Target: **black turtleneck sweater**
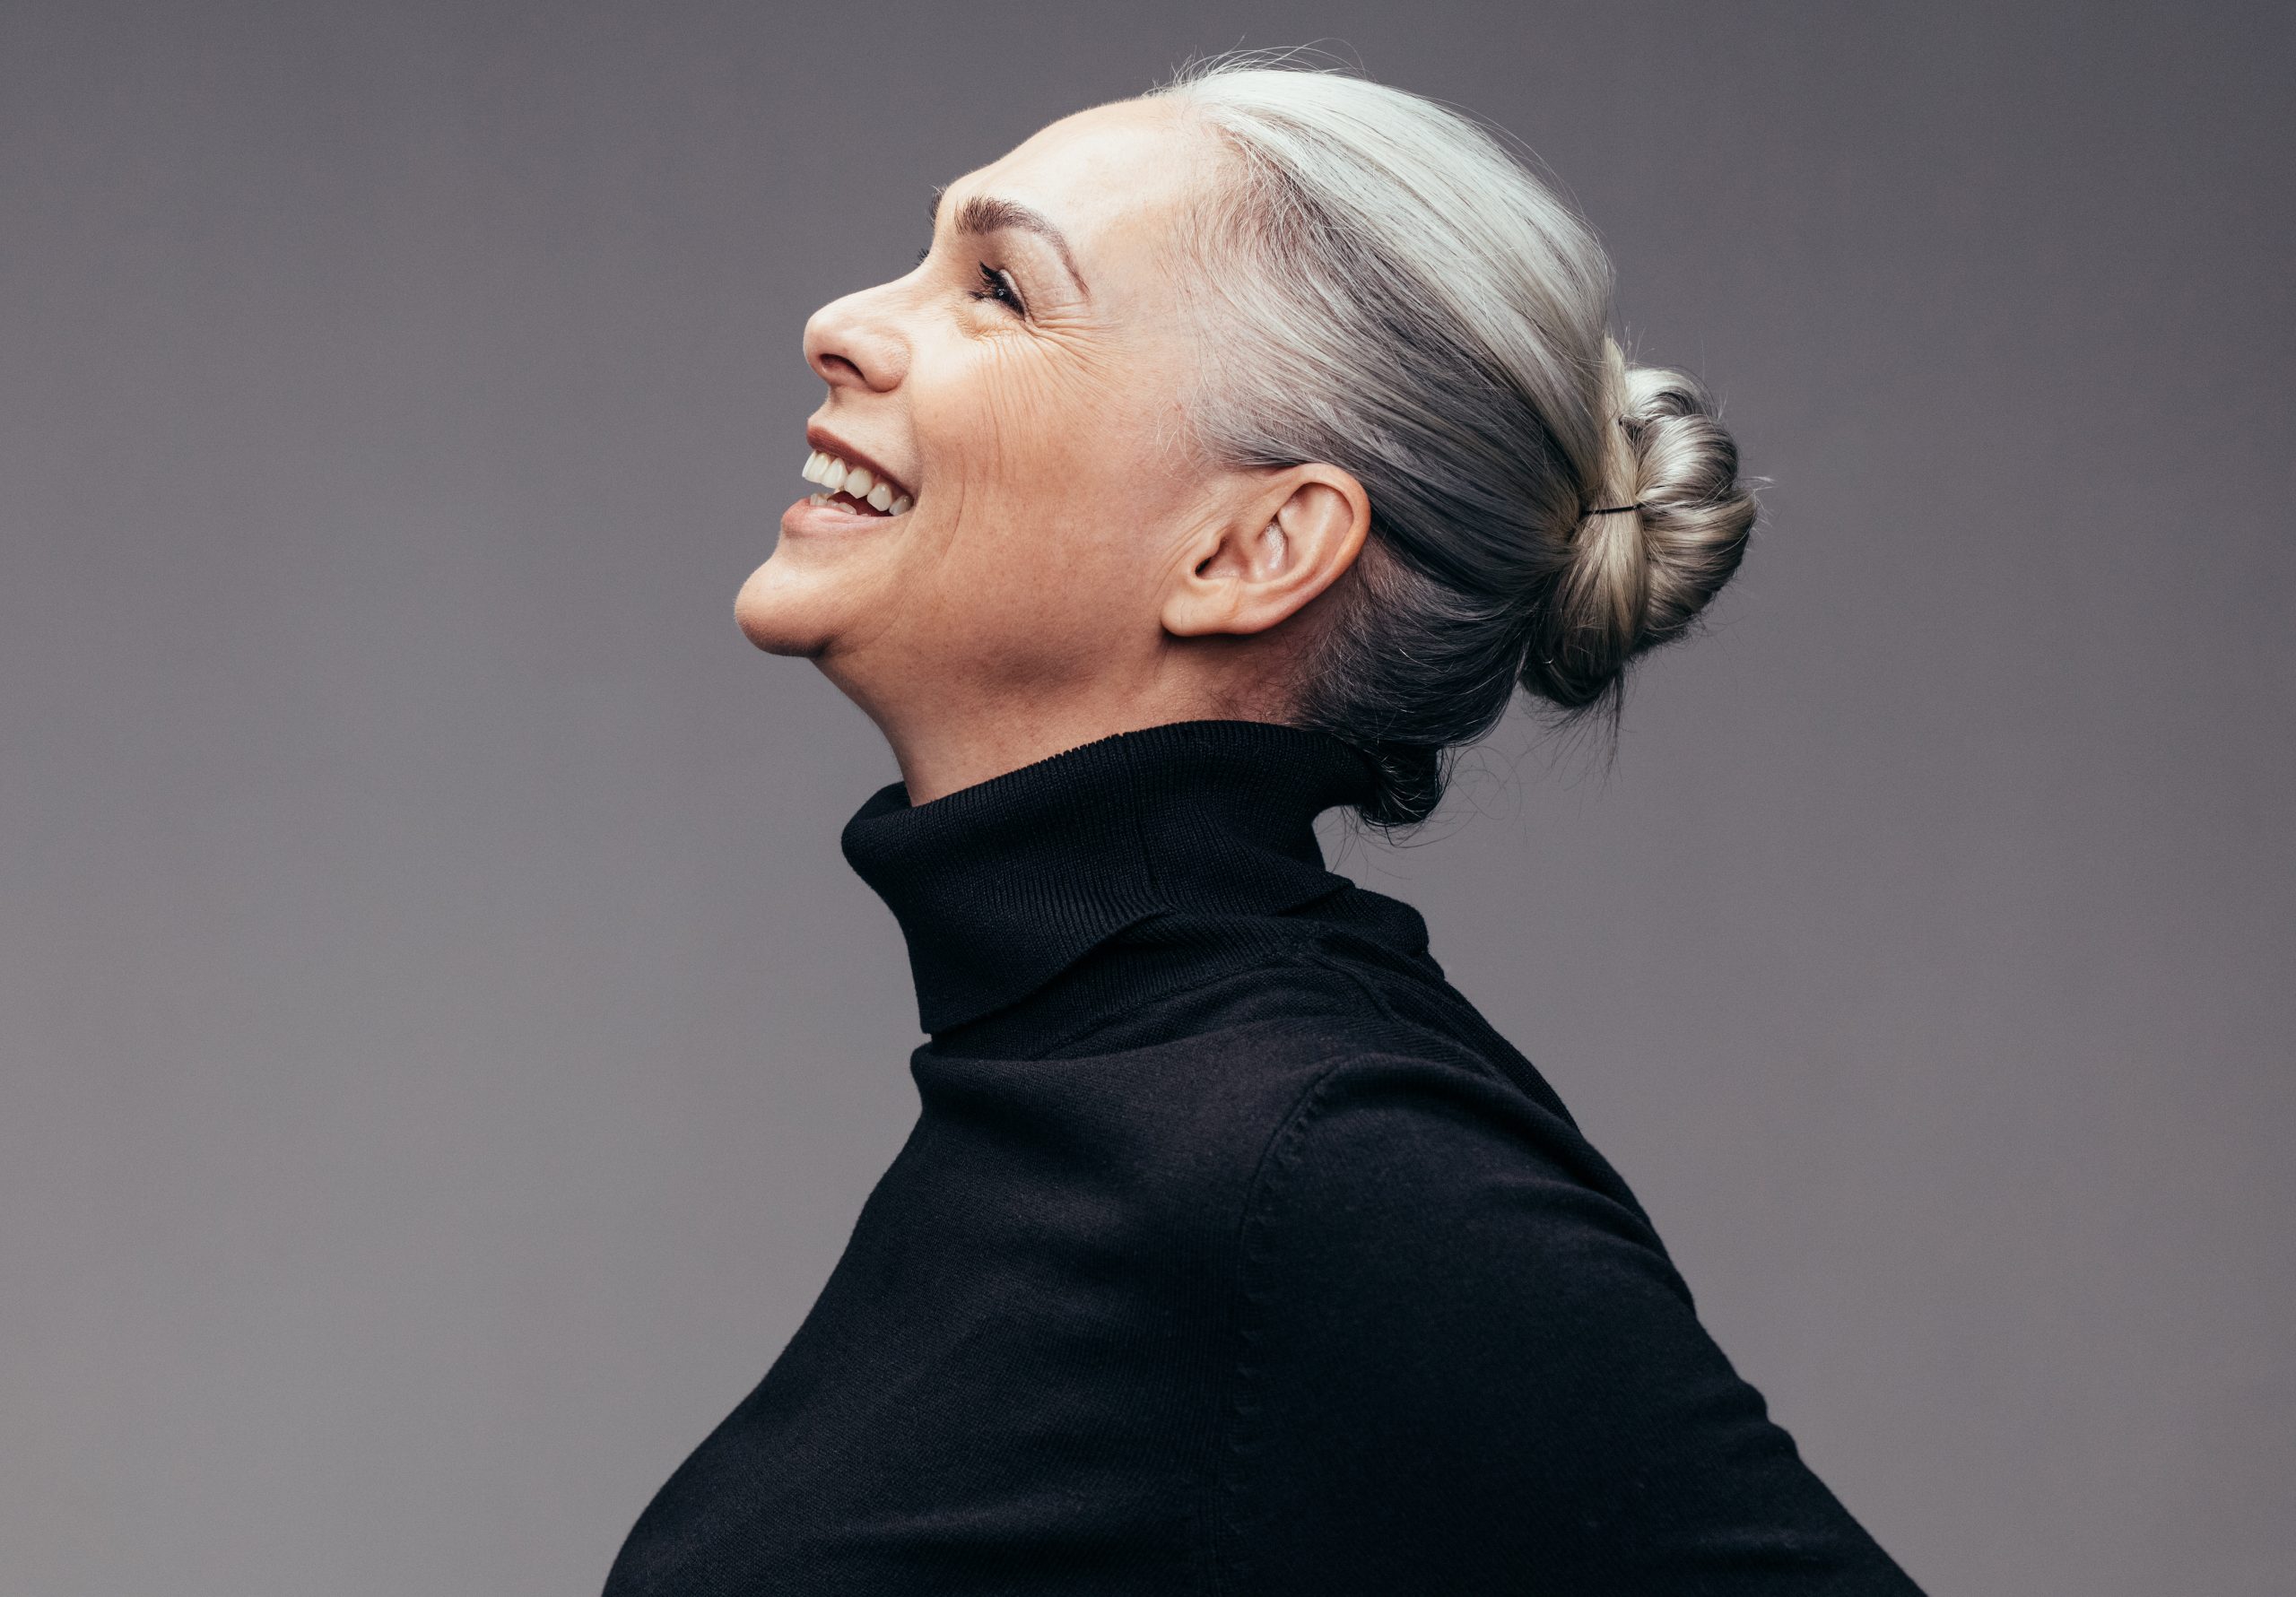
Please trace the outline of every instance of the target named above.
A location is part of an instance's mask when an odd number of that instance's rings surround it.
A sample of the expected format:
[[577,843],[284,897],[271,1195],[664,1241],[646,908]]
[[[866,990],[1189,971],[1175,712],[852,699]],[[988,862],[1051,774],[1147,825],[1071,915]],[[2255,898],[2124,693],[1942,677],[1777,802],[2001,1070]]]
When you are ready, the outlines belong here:
[[874,794],[845,829],[845,855],[901,924],[928,1041],[909,1060],[921,1109],[813,1309],[758,1385],[682,1464],[638,1521],[607,1579],[607,1597],[1060,1593],[1066,1597],[1478,1597],[1486,1593],[1911,1593],[1916,1589],[1813,1475],[1705,1332],[1646,1214],[1536,1072],[1443,979],[1417,912],[1325,871],[1312,820],[1370,791],[1361,758],[1327,735],[1257,723],[1202,720],[1111,736],[918,806],[898,783]]

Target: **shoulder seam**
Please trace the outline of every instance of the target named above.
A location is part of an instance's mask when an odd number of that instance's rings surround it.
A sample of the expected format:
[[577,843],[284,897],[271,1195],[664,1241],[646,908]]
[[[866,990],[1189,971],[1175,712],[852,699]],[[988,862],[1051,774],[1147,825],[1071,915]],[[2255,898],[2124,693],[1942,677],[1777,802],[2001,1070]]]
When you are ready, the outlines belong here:
[[[1335,1046],[1312,1063],[1312,1072],[1267,1139],[1244,1191],[1233,1247],[1235,1279],[1229,1298],[1228,1334],[1236,1350],[1224,1374],[1216,1410],[1218,1423],[1200,1543],[1207,1593],[1244,1593],[1256,1590],[1248,1540],[1253,1515],[1242,1467],[1253,1450],[1248,1428],[1257,1409],[1251,1392],[1264,1310],[1272,1299],[1272,1289],[1254,1284],[1277,1255],[1277,1235],[1285,1218],[1281,1201],[1284,1180],[1297,1168],[1305,1140],[1340,1078],[1352,1066],[1379,1062],[1452,1072],[1519,1101],[1527,1112],[1546,1112],[1471,1050],[1460,1049],[1461,1059],[1433,1056],[1368,1041]],[[1423,1031],[1396,1018],[1383,1002],[1379,1011],[1396,1029],[1413,1035]],[[1647,1228],[1648,1220],[1630,1201],[1626,1206]]]
[[1243,1489],[1229,1465],[1240,1445],[1234,1435],[1245,1404],[1242,1389],[1249,1374],[1250,1345],[1257,1333],[1250,1323],[1250,1235],[1255,1216],[1261,1212],[1260,1197],[1283,1150],[1296,1142],[1318,1100],[1338,1069],[1363,1054],[1352,1045],[1331,1047],[1312,1063],[1313,1072],[1267,1138],[1244,1190],[1234,1239],[1235,1278],[1230,1295],[1229,1335],[1241,1344],[1224,1374],[1216,1410],[1218,1428],[1199,1542],[1209,1594],[1232,1589],[1225,1582],[1220,1542],[1234,1529],[1234,1503]]
[[[1250,1362],[1258,1333],[1254,1313],[1265,1298],[1252,1288],[1253,1264],[1267,1257],[1265,1248],[1254,1254],[1255,1221],[1263,1236],[1272,1228],[1274,1210],[1264,1200],[1296,1158],[1298,1146],[1335,1078],[1350,1064],[1372,1057],[1402,1058],[1378,1047],[1335,1046],[1314,1063],[1314,1072],[1269,1136],[1246,1186],[1236,1232],[1234,1286],[1231,1294],[1230,1334],[1239,1344],[1222,1384],[1204,1549],[1208,1593],[1249,1592],[1252,1571],[1241,1554],[1230,1566],[1223,1562],[1222,1541],[1237,1538],[1242,1531],[1244,1485],[1235,1466],[1248,1448],[1239,1431],[1252,1411],[1247,1388],[1255,1371]],[[1231,1572],[1240,1584],[1231,1586],[1226,1581]]]
[[1305,958],[1349,981],[1361,990],[1387,1025],[1396,1035],[1408,1037],[1422,1045],[1431,1040],[1440,1046],[1440,1053],[1427,1055],[1429,1062],[1465,1066],[1482,1078],[1509,1086],[1519,1086],[1494,1070],[1490,1062],[1474,1049],[1434,1027],[1407,1020],[1398,1012],[1377,984],[1346,961],[1335,959],[1319,949],[1309,947]]

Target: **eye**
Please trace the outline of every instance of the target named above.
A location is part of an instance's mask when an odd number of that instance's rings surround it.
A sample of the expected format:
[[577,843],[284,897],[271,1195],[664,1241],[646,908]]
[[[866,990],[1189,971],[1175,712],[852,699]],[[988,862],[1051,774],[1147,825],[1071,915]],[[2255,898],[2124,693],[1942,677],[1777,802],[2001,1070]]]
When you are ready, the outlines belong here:
[[926,245],[920,247],[917,253],[916,261],[921,265],[929,256],[931,250],[930,241]]
[[969,297],[978,300],[994,299],[1005,304],[1016,312],[1024,316],[1026,312],[1015,285],[1009,273],[983,264],[978,267],[984,285],[982,290],[968,291]]

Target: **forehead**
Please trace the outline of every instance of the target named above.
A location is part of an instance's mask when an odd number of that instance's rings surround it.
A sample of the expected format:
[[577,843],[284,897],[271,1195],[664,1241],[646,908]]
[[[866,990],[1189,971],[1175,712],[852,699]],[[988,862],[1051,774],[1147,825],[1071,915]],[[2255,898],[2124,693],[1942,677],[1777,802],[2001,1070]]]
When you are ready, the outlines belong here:
[[966,175],[949,187],[959,200],[980,193],[1019,201],[1042,212],[1067,234],[1081,256],[1089,256],[1097,242],[1151,231],[1188,203],[1216,157],[1217,145],[1170,103],[1133,100],[1091,108],[1053,122],[992,164]]

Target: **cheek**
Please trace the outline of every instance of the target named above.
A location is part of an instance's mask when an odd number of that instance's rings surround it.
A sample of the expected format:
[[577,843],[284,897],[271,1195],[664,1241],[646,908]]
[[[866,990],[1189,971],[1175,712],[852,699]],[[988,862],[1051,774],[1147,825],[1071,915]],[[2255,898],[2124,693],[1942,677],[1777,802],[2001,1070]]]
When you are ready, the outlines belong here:
[[920,624],[916,642],[946,660],[967,658],[1015,676],[1074,670],[1082,657],[1122,649],[1126,638],[1157,638],[1158,528],[1170,516],[1178,490],[1168,457],[1154,446],[1157,414],[1144,408],[1144,373],[1130,385],[1089,355],[1055,342],[1023,343],[1017,337],[966,349],[942,383],[914,382],[910,404],[917,440],[930,473],[930,512],[903,560],[903,605]]
[[918,438],[973,500],[993,503],[1007,514],[1043,505],[1135,499],[1140,492],[1138,395],[1147,374],[1129,370],[1125,360],[1083,338],[1039,334],[1008,334],[969,341],[951,364],[949,380],[916,397]]
[[973,500],[937,547],[918,549],[901,584],[913,623],[910,634],[927,655],[948,666],[1016,681],[1072,676],[1094,659],[1124,652],[1124,640],[1154,621],[1139,579],[1141,563],[1121,528],[1085,516],[1058,496],[1029,494],[1006,499],[992,511],[987,498]]

